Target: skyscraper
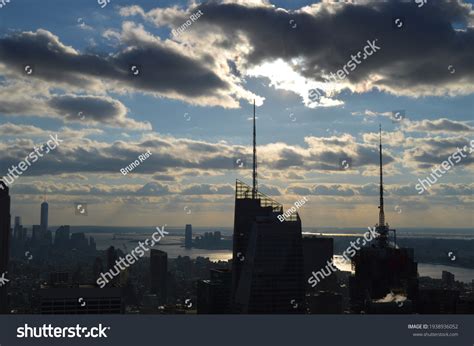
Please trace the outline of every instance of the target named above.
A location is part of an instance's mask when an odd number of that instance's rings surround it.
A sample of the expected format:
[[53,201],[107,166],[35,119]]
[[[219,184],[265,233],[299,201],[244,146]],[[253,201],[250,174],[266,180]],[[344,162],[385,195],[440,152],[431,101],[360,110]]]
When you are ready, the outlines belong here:
[[159,304],[165,304],[167,300],[167,253],[160,250],[152,249],[150,251],[150,269],[151,293],[157,295],[158,297]]
[[40,225],[32,225],[32,240],[34,241],[38,241],[42,239],[44,234]]
[[390,242],[389,237],[389,232],[395,233],[385,221],[384,204],[383,170],[382,153],[382,132],[380,127],[379,161],[380,159],[379,214],[379,221],[375,228],[378,235],[375,239],[375,243],[361,248],[352,259],[355,270],[355,274],[350,277],[350,289],[351,307],[354,312],[367,311],[370,309],[370,304],[385,297],[392,292],[397,292],[407,298],[407,306],[417,299],[418,291],[417,264],[414,260],[414,250],[410,248],[399,248],[396,243],[396,238],[394,235],[394,242]]
[[13,238],[16,239],[20,239],[22,235],[22,229],[21,220],[20,216],[15,216],[14,229]]
[[232,280],[231,300],[233,311],[239,313],[296,313],[302,311],[304,290],[301,220],[296,212],[281,223],[277,217],[283,213],[283,206],[262,193],[258,191],[257,172],[256,128],[255,103],[254,105],[253,130],[253,164],[252,179],[254,184],[250,187],[237,179],[236,186],[233,243]]
[[232,276],[230,271],[227,269],[214,269],[210,271],[210,280],[202,280],[198,281],[197,293],[197,314],[225,314],[230,313],[230,292]]
[[[10,199],[8,186],[2,181],[0,181],[0,277],[7,278],[8,266],[9,259],[10,239],[11,216],[10,213]],[[0,284],[0,313],[3,314],[8,313],[8,301],[7,290],[8,282]]]
[[43,232],[46,232],[48,229],[48,204],[45,200],[41,205],[41,212],[40,225]]
[[[304,236],[303,241],[304,275],[306,280],[312,276],[312,272],[321,268],[325,268],[330,260],[332,261],[334,253],[334,239],[329,237],[309,236]],[[336,275],[331,275],[320,281],[314,289],[310,284],[305,285],[307,292],[326,290],[334,290],[337,284]]]
[[[77,233],[72,233],[70,237],[70,246],[75,249],[79,251],[87,251],[89,247],[89,244],[84,232],[79,232]],[[113,266],[115,263],[111,265]]]
[[39,290],[41,314],[119,314],[124,312],[124,302],[121,288],[114,287],[98,288],[92,285],[70,285],[65,287],[43,286]]
[[192,248],[193,239],[192,238],[192,226],[191,224],[187,224],[186,226],[185,233],[185,248]]
[[63,250],[67,250],[70,246],[70,226],[68,225],[62,225],[56,230],[55,234],[54,245],[62,249]]

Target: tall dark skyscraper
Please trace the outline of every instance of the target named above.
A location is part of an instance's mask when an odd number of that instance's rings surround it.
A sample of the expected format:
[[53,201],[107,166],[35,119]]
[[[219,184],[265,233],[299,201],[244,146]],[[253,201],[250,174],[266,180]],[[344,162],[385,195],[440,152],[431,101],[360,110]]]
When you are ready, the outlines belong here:
[[[9,187],[2,181],[0,181],[0,245],[0,277],[5,274],[4,278],[8,277],[7,273],[8,269],[9,256],[11,227],[10,202]],[[7,289],[8,283],[0,285],[0,313],[3,314],[8,313],[8,302]]]
[[385,221],[384,204],[384,199],[382,149],[382,133],[380,128],[379,160],[380,164],[379,221],[375,228],[378,234],[373,244],[361,248],[356,254],[353,259],[353,264],[355,268],[355,273],[350,279],[350,289],[351,307],[356,312],[365,311],[369,311],[372,303],[387,296],[391,292],[397,292],[413,302],[417,299],[418,292],[417,264],[414,260],[414,253],[413,249],[407,248],[399,248],[396,244],[396,236],[393,243],[389,241],[389,232],[395,233]]
[[230,313],[230,292],[232,276],[230,271],[227,269],[215,269],[210,272],[210,280],[202,280],[198,281],[197,292],[198,290],[197,299],[197,310],[198,314],[226,314]]
[[283,214],[283,206],[262,193],[258,191],[257,172],[256,127],[255,104],[254,105],[253,132],[253,183],[251,187],[238,180],[236,186],[234,222],[231,302],[233,311],[237,313],[294,313],[301,312],[304,296],[303,261],[301,222],[299,215],[295,213],[281,223],[276,216]]
[[32,225],[32,240],[34,241],[38,241],[42,239],[43,235],[42,229],[40,225]]
[[62,225],[56,230],[55,234],[54,245],[61,248],[65,250],[69,248],[70,238],[70,226],[68,225]]
[[186,226],[185,233],[185,248],[192,248],[193,239],[192,238],[192,226],[191,224],[187,224]]
[[[317,268],[326,268],[328,261],[332,261],[334,253],[334,238],[324,237],[308,236],[303,238],[303,246],[304,268],[304,277],[307,279],[312,276],[312,272]],[[320,281],[315,288],[308,284],[305,287],[307,292],[324,290],[331,291],[335,289],[335,285],[337,285],[337,280],[335,275],[331,275]]]
[[40,225],[43,232],[46,232],[48,229],[48,204],[45,200],[41,205],[41,210]]
[[160,250],[152,249],[150,251],[150,268],[151,290],[151,294],[156,294],[158,298],[159,304],[165,304],[167,300],[167,270],[168,264],[167,253]]
[[21,239],[22,235],[22,229],[21,220],[20,216],[15,216],[15,219],[13,233],[13,238],[16,239]]
[[22,225],[20,216],[15,216],[15,219],[13,231],[13,239],[19,241],[19,245],[20,244],[27,239],[27,228]]

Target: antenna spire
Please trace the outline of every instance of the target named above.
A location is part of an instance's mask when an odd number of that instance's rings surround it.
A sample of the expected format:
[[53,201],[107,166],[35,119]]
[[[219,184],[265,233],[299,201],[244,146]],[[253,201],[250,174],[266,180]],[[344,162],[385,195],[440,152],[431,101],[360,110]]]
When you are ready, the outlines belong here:
[[380,195],[379,216],[379,226],[383,227],[384,226],[385,226],[384,203],[383,194],[383,173],[382,152],[382,133],[381,124],[379,124],[379,149],[380,171]]
[[255,101],[254,99],[253,106],[253,182],[252,195],[252,199],[256,199],[258,189],[257,174],[257,162],[256,141],[256,116],[255,105]]

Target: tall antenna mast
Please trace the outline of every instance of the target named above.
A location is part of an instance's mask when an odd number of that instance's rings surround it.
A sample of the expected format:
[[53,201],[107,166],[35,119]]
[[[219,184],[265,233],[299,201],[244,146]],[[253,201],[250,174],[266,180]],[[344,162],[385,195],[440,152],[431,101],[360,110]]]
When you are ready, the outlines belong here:
[[253,108],[253,182],[252,195],[252,199],[256,199],[258,187],[257,178],[257,162],[256,141],[256,116],[255,105],[255,101],[254,99]]
[[385,226],[384,203],[383,194],[383,176],[382,149],[382,136],[381,123],[379,126],[379,150],[380,170],[380,195],[379,216],[379,226],[383,227],[384,226]]

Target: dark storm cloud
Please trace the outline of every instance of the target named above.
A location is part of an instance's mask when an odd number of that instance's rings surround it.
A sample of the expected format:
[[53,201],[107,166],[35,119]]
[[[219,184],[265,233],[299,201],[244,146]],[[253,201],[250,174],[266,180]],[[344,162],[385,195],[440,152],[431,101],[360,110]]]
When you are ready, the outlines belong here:
[[[190,98],[213,95],[217,91],[226,89],[228,85],[200,62],[187,57],[158,43],[144,43],[138,39],[134,42],[128,42],[128,47],[114,55],[104,56],[84,54],[62,44],[57,37],[48,31],[40,29],[35,32],[26,32],[14,34],[0,39],[0,63],[5,64],[19,74],[25,75],[24,66],[29,65],[33,66],[33,73],[28,77],[37,78],[52,82],[61,82],[72,86],[86,89],[95,87],[99,80],[117,82],[119,87],[126,87],[136,90],[169,94],[177,94]],[[137,76],[131,69],[133,65],[137,66]]]
[[151,129],[151,125],[147,122],[141,123],[126,118],[127,109],[120,101],[112,99],[108,97],[92,96],[61,95],[53,97],[47,101],[48,106],[57,114],[70,121],[79,121],[87,123],[100,123],[114,126],[125,127],[131,129],[136,128]]
[[83,115],[87,114],[87,117],[91,117],[92,119],[106,123],[111,121],[123,112],[124,108],[120,102],[115,100],[107,100],[99,97],[83,96],[65,95],[63,96],[56,96],[49,100],[49,105],[59,113],[64,115],[66,117],[76,119],[78,118],[78,113],[83,112]]
[[[377,73],[381,77],[374,85],[400,91],[418,87],[436,87],[455,81],[468,84],[474,82],[474,28],[465,26],[474,18],[469,6],[456,1],[432,1],[420,9],[412,2],[389,1],[385,2],[370,2],[363,4],[343,4],[328,3],[315,6],[312,14],[302,11],[290,12],[272,7],[248,7],[238,4],[209,1],[198,7],[207,15],[201,17],[194,25],[214,25],[232,41],[239,42],[238,33],[244,33],[253,48],[248,57],[248,65],[255,65],[280,58],[288,60],[298,57],[303,60],[291,65],[307,77],[323,81],[322,75],[339,70],[357,51],[361,50],[368,40],[377,40],[377,44],[382,49],[359,65],[355,71],[350,73],[348,77],[352,84],[364,80],[372,73]],[[401,29],[395,28],[393,22],[395,18],[403,18],[403,25]],[[457,73],[452,74],[448,72],[448,65],[453,65]],[[457,31],[453,27],[453,23],[465,29]],[[298,25],[294,29],[290,24],[290,20]]]

